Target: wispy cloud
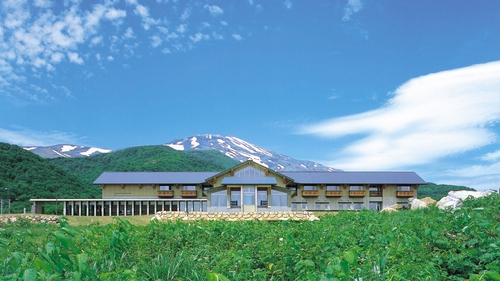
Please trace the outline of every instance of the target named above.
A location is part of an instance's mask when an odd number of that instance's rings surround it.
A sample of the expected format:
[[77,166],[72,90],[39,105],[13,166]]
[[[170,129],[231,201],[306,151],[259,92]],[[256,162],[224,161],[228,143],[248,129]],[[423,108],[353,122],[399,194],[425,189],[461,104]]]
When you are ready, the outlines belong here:
[[293,2],[292,4],[291,0],[285,0],[287,1],[283,2],[283,6],[284,5],[286,9],[291,9],[293,6]]
[[223,9],[218,6],[214,5],[211,6],[205,3],[204,8],[208,10],[212,16],[216,16],[220,15],[224,13]]
[[348,2],[345,7],[344,10],[344,12],[342,20],[345,21],[349,21],[354,13],[356,13],[362,10],[364,6],[362,0],[348,0]]
[[[354,115],[336,118],[302,128],[301,133],[323,137],[334,138],[351,135],[359,136],[357,141],[341,149],[329,165],[343,169],[398,169],[431,163],[438,159],[472,150],[497,142],[498,137],[491,128],[500,121],[500,61],[497,61],[428,75],[412,79],[401,86],[394,92],[394,96],[382,108]],[[498,151],[488,154],[487,159],[497,159]]]
[[21,146],[48,146],[58,144],[68,144],[81,143],[82,139],[74,134],[61,132],[42,132],[31,130],[24,128],[17,128],[14,130],[0,128],[0,141],[3,142],[14,144]]
[[[43,86],[34,87],[30,86],[44,80],[57,79],[59,65],[70,64],[71,69],[84,71],[87,60],[98,61],[101,68],[105,69],[105,64],[123,57],[128,58],[140,54],[139,48],[151,48],[160,53],[182,52],[194,48],[195,44],[210,40],[220,40],[232,37],[236,40],[243,40],[239,33],[242,26],[236,19],[229,25],[222,5],[187,5],[175,18],[167,13],[180,7],[178,1],[159,1],[127,0],[123,1],[109,0],[94,1],[90,5],[79,0],[52,1],[48,0],[18,1],[0,1],[0,95],[11,100],[31,100],[27,102],[41,102],[45,98],[49,100],[57,100],[53,88],[45,86],[49,93],[33,93],[31,89],[43,89]],[[149,44],[143,44],[144,38],[149,38]],[[250,1],[254,8],[259,5]]]

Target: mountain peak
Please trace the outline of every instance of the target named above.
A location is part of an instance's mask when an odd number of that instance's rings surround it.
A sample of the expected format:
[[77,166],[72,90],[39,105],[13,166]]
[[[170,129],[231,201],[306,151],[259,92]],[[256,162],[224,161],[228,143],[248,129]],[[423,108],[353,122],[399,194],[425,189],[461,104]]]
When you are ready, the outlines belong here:
[[297,160],[285,155],[268,150],[255,145],[233,136],[225,136],[214,134],[201,134],[171,141],[172,142],[164,144],[176,150],[216,150],[231,158],[242,162],[250,160],[274,170],[279,171],[334,171],[335,169],[327,167],[315,162],[303,160]]
[[59,144],[51,146],[27,146],[23,147],[24,149],[32,152],[39,155],[44,158],[50,158],[65,157],[69,158],[84,157],[96,154],[107,153],[111,152],[111,150],[107,149],[75,145],[67,144]]

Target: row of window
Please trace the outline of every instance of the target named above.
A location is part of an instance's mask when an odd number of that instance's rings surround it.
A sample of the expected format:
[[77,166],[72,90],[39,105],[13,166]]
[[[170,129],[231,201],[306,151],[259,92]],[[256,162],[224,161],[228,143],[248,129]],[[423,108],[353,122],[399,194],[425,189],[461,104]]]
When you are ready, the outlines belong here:
[[[341,186],[339,185],[327,185],[326,188],[327,191],[339,191],[341,190]],[[349,188],[350,191],[359,191],[364,190],[364,186],[360,185],[350,185]],[[402,186],[397,186],[397,191],[410,191],[412,187],[405,185],[400,185]],[[383,188],[379,185],[371,185],[369,189],[371,191],[376,191],[380,192]],[[317,190],[318,186],[316,185],[304,185],[304,190]],[[196,190],[196,186],[194,185],[183,185],[183,189],[181,190]],[[172,190],[172,186],[168,185],[160,185],[160,190]]]
[[[327,185],[326,188],[327,191],[339,191],[341,190],[341,186],[339,185]],[[360,185],[350,185],[349,188],[350,191],[359,191],[364,190],[364,186]],[[411,187],[407,185],[399,185],[401,186],[397,186],[397,191],[410,191]],[[304,185],[303,188],[305,190],[317,190],[319,186],[315,185]],[[382,186],[378,185],[371,185],[369,189],[371,191],[380,191],[382,190]]]
[[[338,210],[355,210],[359,211],[366,207],[364,205],[362,202],[338,202]],[[292,210],[308,210],[307,202],[292,202]],[[315,210],[331,210],[329,202],[315,202]],[[383,208],[381,202],[369,202],[368,210],[375,210],[379,211]],[[405,207],[408,207],[408,202],[399,202],[399,204]]]
[[[268,196],[268,188],[258,188],[255,194],[256,188],[243,188],[243,194],[239,188],[237,189],[230,189],[229,202],[231,207],[241,207],[242,203],[245,205],[256,205],[260,207],[275,206],[287,206],[287,200],[288,196],[286,193],[275,190],[271,190],[271,194],[272,195]],[[210,198],[211,206],[225,207],[228,206],[228,197],[226,189],[221,191],[212,193]]]

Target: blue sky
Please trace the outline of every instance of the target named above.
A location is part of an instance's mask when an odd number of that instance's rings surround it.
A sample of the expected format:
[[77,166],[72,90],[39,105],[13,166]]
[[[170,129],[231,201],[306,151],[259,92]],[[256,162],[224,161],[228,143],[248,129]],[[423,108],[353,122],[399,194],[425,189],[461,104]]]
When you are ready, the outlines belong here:
[[0,141],[21,145],[79,144],[111,149],[153,144],[161,144],[196,134],[218,134],[235,136],[257,145],[298,159],[313,160],[335,168],[347,170],[414,170],[427,181],[465,185],[479,189],[500,188],[500,0],[480,1],[442,0],[403,1],[395,0],[373,1],[354,0],[312,1],[285,0],[275,1],[250,0],[232,1],[117,0],[97,1],[1,0],[0,16]]

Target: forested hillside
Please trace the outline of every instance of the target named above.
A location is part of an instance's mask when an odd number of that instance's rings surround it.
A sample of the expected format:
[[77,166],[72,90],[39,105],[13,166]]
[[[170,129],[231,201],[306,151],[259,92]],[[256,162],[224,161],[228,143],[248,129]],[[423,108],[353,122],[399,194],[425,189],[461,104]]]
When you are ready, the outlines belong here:
[[475,190],[475,189],[464,186],[449,185],[443,184],[438,184],[430,182],[426,185],[421,185],[418,190],[418,196],[419,198],[430,197],[435,200],[438,200],[448,195],[449,191],[464,190],[476,191]]
[[[84,158],[69,158],[45,159],[18,146],[0,142],[0,198],[4,198],[6,203],[8,198],[12,199],[11,212],[22,212],[23,208],[27,208],[28,213],[31,209],[30,198],[85,198],[101,198],[101,188],[91,183],[104,171],[222,171],[239,163],[215,151],[177,151],[165,146],[145,146],[126,149],[107,154],[102,154]],[[53,206],[47,205],[45,211],[50,213]],[[4,205],[3,212],[7,212],[7,204]]]
[[[58,198],[99,198],[101,195],[101,188],[86,184],[76,175],[67,173],[62,169],[54,165],[47,160],[42,158],[37,155],[25,150],[18,146],[5,143],[0,143],[0,198],[4,198],[4,204],[10,198],[13,202],[11,208],[11,212],[22,212],[23,208],[27,208],[28,213],[31,209],[30,198],[55,198],[57,193]],[[4,205],[3,212],[7,212],[7,204]]]
[[159,145],[157,146],[145,146],[135,147],[104,154],[81,158],[57,158],[48,160],[52,163],[77,176],[86,183],[91,185],[94,180],[104,171],[147,171],[151,172],[186,171],[222,171],[240,163],[235,160],[229,158],[216,151],[178,151],[168,147]]

